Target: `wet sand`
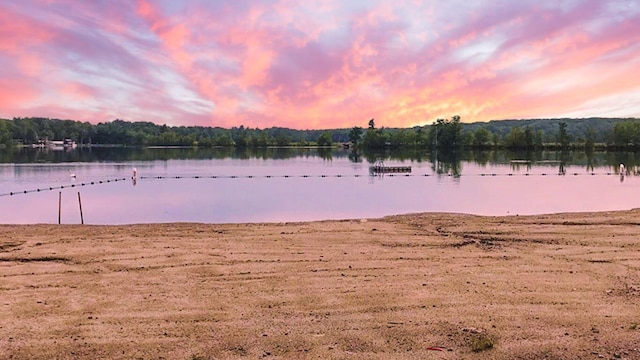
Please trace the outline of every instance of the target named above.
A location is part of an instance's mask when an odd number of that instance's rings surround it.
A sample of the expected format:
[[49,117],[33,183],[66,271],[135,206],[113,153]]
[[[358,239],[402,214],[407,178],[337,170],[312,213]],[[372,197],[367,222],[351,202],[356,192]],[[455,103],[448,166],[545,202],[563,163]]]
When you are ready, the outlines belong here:
[[357,220],[262,224],[163,224],[120,226],[42,225],[0,225],[0,359],[260,359],[584,359],[613,358],[640,359],[640,210],[613,212],[496,217],[427,213]]

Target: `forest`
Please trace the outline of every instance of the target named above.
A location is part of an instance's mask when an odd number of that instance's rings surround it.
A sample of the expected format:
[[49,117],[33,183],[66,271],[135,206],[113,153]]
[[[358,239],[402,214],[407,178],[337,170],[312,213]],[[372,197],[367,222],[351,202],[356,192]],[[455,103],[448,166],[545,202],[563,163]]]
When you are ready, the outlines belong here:
[[640,150],[640,119],[634,118],[539,119],[511,120],[497,120],[486,122],[463,123],[459,115],[446,119],[438,119],[430,124],[408,128],[393,128],[381,126],[373,119],[362,125],[343,129],[301,130],[278,127],[261,129],[241,126],[228,129],[218,127],[157,125],[151,122],[131,122],[118,119],[110,122],[102,122],[95,125],[88,122],[32,117],[0,119],[0,147],[30,146],[49,140],[69,139],[81,146],[130,146],[139,147],[160,146],[256,148],[278,146],[315,146],[324,147],[348,144],[352,148],[372,149],[389,148],[457,148],[482,149],[500,148],[511,149],[594,149]]

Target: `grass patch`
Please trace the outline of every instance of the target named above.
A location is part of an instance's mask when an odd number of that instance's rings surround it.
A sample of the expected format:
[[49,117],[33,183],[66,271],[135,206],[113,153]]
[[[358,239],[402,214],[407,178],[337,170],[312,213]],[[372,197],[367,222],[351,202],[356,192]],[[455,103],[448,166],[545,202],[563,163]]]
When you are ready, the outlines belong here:
[[484,334],[478,334],[471,339],[471,350],[476,353],[492,349],[494,346],[494,341],[488,335]]

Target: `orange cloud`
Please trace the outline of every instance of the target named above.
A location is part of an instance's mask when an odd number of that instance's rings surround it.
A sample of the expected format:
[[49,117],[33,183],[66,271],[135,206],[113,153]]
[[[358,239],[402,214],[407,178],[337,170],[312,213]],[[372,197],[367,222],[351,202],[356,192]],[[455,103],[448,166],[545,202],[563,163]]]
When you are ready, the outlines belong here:
[[[11,116],[64,114],[80,120],[107,121],[116,118],[157,121],[170,124],[226,126],[321,128],[363,126],[372,116],[380,126],[394,127],[430,123],[438,118],[461,114],[463,121],[576,114],[587,108],[603,117],[614,106],[618,114],[624,111],[612,101],[618,93],[624,95],[630,105],[639,96],[637,63],[640,53],[637,14],[617,3],[591,0],[559,5],[530,0],[508,2],[430,3],[410,0],[357,2],[295,1],[226,1],[202,2],[163,0],[117,0],[107,9],[99,2],[24,0],[0,3],[0,75],[12,89],[0,89],[0,113]],[[640,116],[640,106],[627,105],[629,116]]]

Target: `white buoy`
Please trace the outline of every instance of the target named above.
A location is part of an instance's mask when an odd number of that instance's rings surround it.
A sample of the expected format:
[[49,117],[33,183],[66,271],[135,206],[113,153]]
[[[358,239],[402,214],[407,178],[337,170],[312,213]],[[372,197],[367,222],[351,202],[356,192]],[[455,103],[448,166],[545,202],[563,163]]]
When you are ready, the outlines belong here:
[[133,177],[134,179],[137,178],[137,168],[134,167],[133,170]]
[[625,172],[625,168],[624,164],[621,163],[619,166],[619,170],[620,174],[624,174]]

